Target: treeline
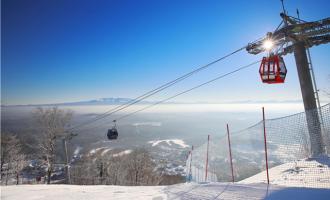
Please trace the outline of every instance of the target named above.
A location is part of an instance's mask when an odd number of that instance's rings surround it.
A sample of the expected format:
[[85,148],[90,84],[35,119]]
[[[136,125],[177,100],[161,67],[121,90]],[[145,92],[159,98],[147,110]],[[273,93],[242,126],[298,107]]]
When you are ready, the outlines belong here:
[[105,156],[101,154],[101,153],[83,157],[79,162],[74,164],[70,169],[70,181],[72,184],[85,185],[94,185],[98,184],[115,185],[158,185],[162,182],[163,172],[161,168],[157,168],[156,162],[155,163],[147,150],[142,148],[134,150],[128,154],[120,155],[109,155]]
[[22,150],[22,144],[21,142],[16,135],[5,134],[1,134],[1,183],[7,185],[9,180],[13,178],[16,179],[14,183],[19,184],[19,181],[20,173],[27,164],[27,161],[26,156]]
[[[59,172],[55,170],[56,162],[56,158],[63,157],[64,148],[60,144],[64,141],[69,140],[72,135],[67,131],[71,124],[73,113],[67,110],[62,110],[56,107],[50,108],[36,108],[32,115],[34,122],[34,129],[36,132],[32,138],[27,142],[21,134],[21,138],[12,133],[1,133],[1,184],[20,184],[20,178],[23,170],[29,178],[34,177],[36,182],[44,182],[50,184],[53,176]],[[92,184],[127,185],[156,185],[170,183],[182,182],[182,177],[170,176],[164,174],[164,169],[160,163],[157,164],[146,149],[140,148],[134,150],[128,154],[120,155],[103,155],[96,153],[93,155],[86,155],[74,163],[68,165],[62,164],[65,169],[62,173],[62,183],[77,184]],[[24,147],[29,146],[33,153],[25,154]],[[36,165],[30,162],[35,161]],[[32,141],[34,143],[28,144]]]
[[33,149],[34,153],[28,155],[23,151],[23,147],[28,145],[14,133],[10,132],[1,132],[1,183],[6,184],[13,183],[13,179],[17,185],[20,181],[20,176],[23,169],[28,167],[32,160],[37,161],[41,166],[46,166],[40,170],[46,170],[46,175],[45,179],[48,184],[51,182],[51,178],[54,168],[58,145],[57,144],[59,140],[67,139],[68,134],[66,131],[70,125],[73,114],[70,110],[63,110],[56,107],[48,108],[40,108],[35,109],[32,114],[34,125],[35,134],[31,135],[33,143],[30,148]]

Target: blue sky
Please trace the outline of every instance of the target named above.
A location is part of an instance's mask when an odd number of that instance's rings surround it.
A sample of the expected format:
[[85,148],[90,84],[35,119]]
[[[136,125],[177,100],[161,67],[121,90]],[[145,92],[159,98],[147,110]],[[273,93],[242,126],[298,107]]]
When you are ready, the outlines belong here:
[[[281,0],[245,1],[198,1],[146,0],[132,1],[124,0],[118,1],[56,0],[2,0],[2,12],[1,91],[3,104],[30,104],[64,102],[84,100],[106,97],[126,97],[133,98],[168,81],[241,47],[275,29],[280,22]],[[201,101],[214,102],[240,101],[244,100],[261,101],[272,100],[276,101],[301,100],[301,94],[293,54],[284,57],[289,71],[285,84],[277,85],[263,85],[259,79],[257,65],[176,99],[178,101],[197,102]],[[155,100],[171,95],[241,66],[262,58],[263,54],[254,56],[243,51],[226,60],[153,98]],[[330,3],[326,0],[310,1],[306,0],[286,1],[287,11],[294,16],[297,7],[300,11],[301,17],[308,21],[329,17]],[[330,44],[311,48],[311,52],[319,89],[329,89],[330,81]],[[328,97],[321,95],[321,101],[329,101]]]

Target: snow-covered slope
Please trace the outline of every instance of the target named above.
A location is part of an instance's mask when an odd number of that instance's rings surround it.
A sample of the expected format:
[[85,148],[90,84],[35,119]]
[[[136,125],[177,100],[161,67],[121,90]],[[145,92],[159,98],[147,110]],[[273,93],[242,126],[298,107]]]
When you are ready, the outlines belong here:
[[170,146],[175,145],[180,146],[178,147],[186,148],[190,146],[186,144],[183,140],[179,139],[169,139],[165,140],[162,140],[150,141],[147,143],[152,144],[152,148],[153,147],[162,143],[165,143]]
[[117,199],[124,200],[128,199],[143,200],[155,198],[156,199],[166,199],[166,195],[161,191],[165,188],[161,186],[157,187],[140,186],[138,187],[110,186],[88,186],[66,185],[20,185],[18,186],[13,186],[1,187],[1,199],[16,200],[58,200],[81,200],[92,199],[96,200],[107,199]]
[[[284,186],[303,187],[322,188],[326,188],[330,189],[330,157],[321,157],[316,159],[309,159],[299,160],[295,162],[291,162],[287,163],[274,167],[269,170],[270,183]],[[266,170],[260,173],[246,179],[239,182],[241,183],[266,183]]]
[[180,184],[168,186],[84,186],[62,185],[30,185],[8,186],[1,186],[1,199],[6,200],[45,200],[84,200],[88,199],[99,200],[103,199],[124,200],[128,200],[132,199],[137,200],[204,200],[226,199],[230,200],[245,199],[279,199],[283,200],[290,199],[297,199],[302,200],[313,199],[324,200],[329,199],[330,193],[330,189],[302,188],[288,188],[276,186],[268,186],[265,184],[242,184],[220,183],[211,183],[207,184]]

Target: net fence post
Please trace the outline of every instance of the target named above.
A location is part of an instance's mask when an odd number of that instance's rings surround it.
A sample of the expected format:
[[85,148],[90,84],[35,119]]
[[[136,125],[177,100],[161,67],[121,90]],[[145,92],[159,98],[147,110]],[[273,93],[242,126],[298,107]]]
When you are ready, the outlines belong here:
[[[199,171],[200,171],[199,167],[195,167],[195,177],[198,177],[197,178],[197,181],[195,182],[200,182],[200,175]],[[197,176],[196,176],[196,169],[197,171]]]
[[210,135],[208,135],[207,146],[206,154],[206,158],[205,173],[205,183],[207,180],[208,166],[208,155],[209,151],[208,153],[209,149],[209,145]]
[[[186,173],[186,182],[189,182],[190,168],[189,169],[190,163],[191,150],[189,150],[186,158],[186,171],[185,169]],[[189,166],[188,164],[189,161]]]
[[230,165],[231,169],[232,181],[234,184],[234,179],[233,168],[232,157],[231,146],[230,137],[229,133],[230,134],[229,130],[229,126],[227,123],[226,128],[227,126],[227,131],[228,145],[229,151]]
[[[192,164],[192,159],[194,147],[193,144],[190,152],[190,161],[189,172],[189,176],[188,174],[189,178],[189,182],[191,182],[192,178],[192,168],[191,170]],[[195,175],[196,177],[196,174]]]
[[262,107],[263,122],[263,126],[264,140],[264,146],[265,154],[266,168],[267,180],[267,184],[269,184],[269,177],[268,166],[268,162],[267,147],[267,142],[266,133],[265,118],[265,114],[264,107]]

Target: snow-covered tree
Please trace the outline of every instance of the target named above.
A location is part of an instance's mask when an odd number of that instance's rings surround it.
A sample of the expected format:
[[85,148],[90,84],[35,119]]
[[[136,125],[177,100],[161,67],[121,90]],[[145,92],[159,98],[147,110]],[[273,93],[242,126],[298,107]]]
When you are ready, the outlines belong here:
[[97,184],[120,185],[158,185],[162,180],[162,173],[156,169],[156,164],[149,153],[146,149],[140,148],[134,150],[128,154],[121,154],[123,155],[115,154],[110,155],[108,154],[104,154],[101,152],[90,155],[86,155],[78,162],[73,165],[71,169],[72,181],[73,184]]
[[66,110],[62,110],[56,107],[48,108],[45,109],[40,107],[35,110],[34,115],[36,119],[38,126],[37,128],[40,130],[40,137],[37,138],[41,154],[47,165],[47,183],[50,184],[51,173],[52,173],[55,160],[56,148],[56,140],[61,138],[65,136],[66,129],[70,124],[72,118],[73,112]]
[[2,133],[0,138],[1,142],[1,180],[3,180],[3,179],[5,168],[4,166],[8,159],[10,148],[9,150],[8,141],[9,137],[6,134]]
[[126,180],[132,185],[158,185],[161,179],[161,175],[154,169],[156,169],[156,165],[152,158],[150,154],[147,150],[143,148],[138,148],[140,149],[136,149],[131,153],[127,155],[125,160],[126,174]]
[[[13,175],[16,179],[16,184],[19,184],[19,175],[20,173],[26,165],[26,157],[22,150],[22,144],[21,142],[16,135],[10,135],[6,136],[3,136],[1,140],[1,164],[2,176],[4,171],[6,178],[5,184],[9,183],[8,182],[8,178]],[[3,165],[5,164],[7,165],[5,171]]]

